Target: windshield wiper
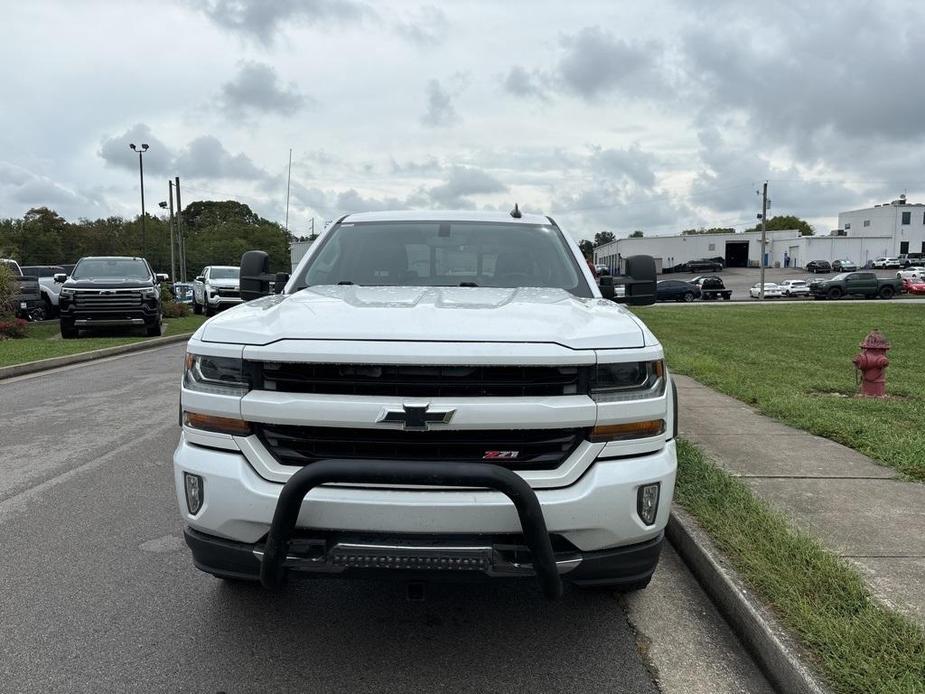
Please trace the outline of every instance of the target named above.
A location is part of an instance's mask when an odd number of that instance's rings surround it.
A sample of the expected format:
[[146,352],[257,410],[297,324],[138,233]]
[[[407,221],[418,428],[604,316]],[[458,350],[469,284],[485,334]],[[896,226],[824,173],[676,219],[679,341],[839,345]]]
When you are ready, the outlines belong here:
[[458,287],[476,287],[480,286],[477,283],[468,281],[464,281],[459,283]]
[[336,284],[339,286],[343,286],[352,285],[356,284],[352,281],[346,280],[342,281],[340,281]]

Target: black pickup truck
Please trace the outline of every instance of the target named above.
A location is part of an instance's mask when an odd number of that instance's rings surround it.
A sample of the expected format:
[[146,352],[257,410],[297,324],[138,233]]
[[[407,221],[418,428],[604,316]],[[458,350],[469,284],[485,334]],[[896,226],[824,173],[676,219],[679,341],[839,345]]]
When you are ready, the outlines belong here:
[[144,327],[148,336],[160,336],[162,325],[162,310],[160,296],[160,282],[168,280],[167,275],[155,274],[146,260],[141,257],[86,257],[79,260],[69,277],[62,273],[55,275],[55,281],[62,283],[59,298],[60,327],[62,339],[76,338],[79,330],[113,326]]
[[870,298],[890,299],[902,291],[902,280],[895,278],[879,278],[874,272],[860,271],[859,272],[841,273],[830,278],[810,282],[810,293],[817,299],[837,299],[847,296],[863,296]]
[[10,308],[16,317],[32,320],[42,320],[45,316],[45,305],[42,296],[38,278],[34,276],[24,275],[18,263],[11,259],[0,259],[0,263],[6,266],[12,273],[19,285],[19,289],[12,299]]
[[701,291],[701,299],[707,301],[720,299],[730,301],[732,294],[732,290],[725,288],[724,282],[720,277],[713,275],[707,275],[694,278],[691,281],[699,287]]

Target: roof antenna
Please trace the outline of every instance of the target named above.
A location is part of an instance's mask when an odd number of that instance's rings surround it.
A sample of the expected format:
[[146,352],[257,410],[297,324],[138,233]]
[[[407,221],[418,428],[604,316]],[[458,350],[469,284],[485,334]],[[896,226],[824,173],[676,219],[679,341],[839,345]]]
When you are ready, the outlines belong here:
[[513,218],[518,218],[516,219],[522,218],[522,214],[520,211],[517,203],[516,202],[512,211],[511,209],[510,216]]

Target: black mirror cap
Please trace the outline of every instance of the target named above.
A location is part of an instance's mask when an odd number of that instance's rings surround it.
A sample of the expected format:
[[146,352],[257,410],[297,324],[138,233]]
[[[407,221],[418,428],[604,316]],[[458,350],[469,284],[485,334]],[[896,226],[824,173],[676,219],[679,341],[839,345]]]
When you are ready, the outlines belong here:
[[274,292],[277,294],[283,293],[282,292],[290,278],[290,274],[283,272],[278,272],[275,276]]
[[165,273],[158,273],[154,276],[156,277],[156,281],[157,283],[161,283],[168,282],[169,280],[169,275]]
[[270,294],[269,256],[266,252],[258,250],[244,252],[241,258],[239,285],[241,298],[245,301],[250,301]]
[[632,306],[641,306],[654,304],[656,300],[656,287],[657,275],[655,259],[651,256],[645,255],[637,255],[626,258],[626,273],[627,277],[625,303]]
[[57,283],[64,283],[67,279],[67,274],[65,273],[55,273],[54,276],[54,282]]
[[203,282],[204,280],[204,276],[202,275],[198,275],[200,276],[195,277],[195,281]]

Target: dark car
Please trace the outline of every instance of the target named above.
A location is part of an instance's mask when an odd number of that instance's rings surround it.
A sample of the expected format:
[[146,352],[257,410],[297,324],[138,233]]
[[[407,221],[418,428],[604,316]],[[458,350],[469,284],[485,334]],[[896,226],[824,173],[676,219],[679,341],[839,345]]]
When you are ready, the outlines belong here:
[[701,296],[701,291],[699,287],[692,283],[679,280],[663,280],[656,283],[656,301],[679,301],[690,302]]
[[110,326],[143,327],[149,337],[160,335],[162,324],[162,310],[160,296],[160,283],[167,280],[167,275],[156,275],[143,257],[102,257],[87,257],[79,260],[69,277],[62,273],[55,276],[55,281],[62,284],[59,296],[60,327],[62,338],[69,339],[76,337],[79,330]]
[[700,259],[690,260],[683,265],[686,272],[721,272],[724,268],[724,264],[716,259],[712,258],[702,258]]
[[832,271],[832,267],[828,260],[812,260],[807,263],[805,267],[806,270],[813,273],[828,273]]

